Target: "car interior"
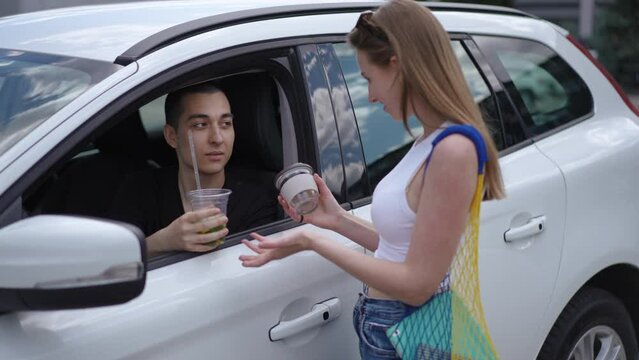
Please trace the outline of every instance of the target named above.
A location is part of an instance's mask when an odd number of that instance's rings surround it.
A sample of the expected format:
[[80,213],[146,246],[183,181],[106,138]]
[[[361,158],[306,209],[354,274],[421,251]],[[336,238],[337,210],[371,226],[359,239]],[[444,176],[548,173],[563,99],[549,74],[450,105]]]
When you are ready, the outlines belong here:
[[[111,204],[121,182],[131,173],[142,170],[177,165],[175,152],[164,140],[162,129],[164,125],[164,95],[157,99],[125,115],[118,121],[110,121],[93,140],[87,139],[85,144],[39,183],[24,202],[25,209],[29,215],[44,214],[66,214],[108,218]],[[252,70],[215,79],[228,97],[234,117],[235,139],[233,153],[227,167],[238,169],[242,173],[260,180],[266,188],[274,188],[274,176],[285,166],[283,133],[288,147],[295,147],[295,137],[285,135],[292,132],[292,121],[284,93],[274,77],[264,71]],[[285,113],[286,123],[283,127],[281,113]],[[281,209],[277,209],[279,218],[284,218]],[[286,163],[298,160],[293,156]],[[149,118],[148,114],[156,114],[155,118]],[[293,148],[292,154],[297,154]]]

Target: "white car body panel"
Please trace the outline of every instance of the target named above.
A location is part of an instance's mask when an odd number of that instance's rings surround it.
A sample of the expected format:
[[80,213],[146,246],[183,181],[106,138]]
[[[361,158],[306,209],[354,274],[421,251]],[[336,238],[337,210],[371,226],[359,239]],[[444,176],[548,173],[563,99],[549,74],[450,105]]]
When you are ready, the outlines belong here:
[[[258,269],[242,267],[238,255],[251,253],[245,246],[234,246],[148,272],[147,283],[142,295],[126,304],[94,309],[39,312],[19,312],[2,315],[0,322],[0,359],[134,359],[207,358],[214,354],[217,359],[281,359],[320,358],[356,359],[358,355],[356,335],[352,330],[352,309],[362,284],[317,255],[308,251]],[[313,305],[334,297],[341,299],[342,312],[338,319],[290,338],[274,343],[269,340],[269,330],[283,318],[294,318],[310,311]],[[363,249],[347,239],[319,229],[314,229],[357,251]],[[325,344],[351,344],[349,350],[339,347],[327,348]],[[248,346],[238,346],[238,338],[250,339]]]
[[557,283],[562,284],[552,297],[552,304],[546,320],[548,330],[564,306],[577,289],[598,272],[610,266],[623,263],[639,267],[639,223],[636,218],[639,201],[639,197],[636,193],[636,181],[639,177],[639,164],[628,160],[639,158],[639,123],[624,117],[607,117],[584,121],[538,142],[538,147],[562,168],[566,181],[567,193],[567,213],[564,252],[571,255],[563,257]]
[[[502,157],[500,161],[507,197],[503,200],[483,202],[480,227],[480,282],[485,313],[491,334],[502,359],[520,359],[523,354],[532,355],[537,353],[547,334],[541,332],[541,314],[545,313],[554,289],[562,252],[565,217],[565,184],[561,173],[555,164],[548,160],[535,146],[531,145]],[[508,229],[526,224],[533,217],[546,216],[545,229],[536,235],[508,243],[504,241],[504,234]],[[512,331],[521,327],[525,323],[525,331]]]

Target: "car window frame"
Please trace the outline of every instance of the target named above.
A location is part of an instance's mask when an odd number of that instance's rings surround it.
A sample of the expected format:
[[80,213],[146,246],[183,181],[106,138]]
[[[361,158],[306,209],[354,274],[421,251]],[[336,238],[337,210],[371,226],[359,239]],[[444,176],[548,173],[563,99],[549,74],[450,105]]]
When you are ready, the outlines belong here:
[[[528,143],[537,141],[552,135],[594,116],[594,102],[593,93],[588,84],[579,74],[565,57],[553,47],[536,39],[527,38],[507,35],[497,35],[473,34],[473,41],[477,46],[483,57],[495,74],[507,94],[519,117],[521,125],[524,130],[529,141]],[[519,92],[516,88],[508,72],[499,60],[485,54],[488,50],[482,48],[478,42],[474,39],[476,37],[484,37],[510,39],[530,42],[538,44],[551,51],[569,67],[579,79],[583,86],[588,91],[590,101],[592,105],[589,112],[552,128],[537,134],[530,127],[534,122]]]
[[[344,174],[344,184],[343,193],[345,201],[352,207],[354,201],[371,192],[363,150],[355,116],[354,109],[342,67],[334,47],[336,41],[317,44],[333,107],[333,112],[336,124],[337,136],[342,157],[342,163]],[[346,43],[345,38],[341,38],[341,43]]]
[[[296,72],[298,60],[293,49],[301,39],[286,41],[268,41],[220,51],[203,58],[181,65],[185,69],[178,75],[173,77],[172,81],[179,79],[185,83],[190,83],[212,79],[256,69],[266,70],[282,88],[288,102],[295,126],[298,157],[301,161],[314,162],[313,151],[314,137],[308,134],[309,115],[304,111],[305,98],[296,94],[304,94],[300,90],[301,80]],[[224,244],[216,248],[212,252],[235,246],[241,245],[241,240],[248,237],[250,232],[258,231],[262,235],[266,236],[301,225],[289,219],[281,219],[273,222],[232,234],[226,237]],[[195,253],[183,251],[174,251],[161,254],[149,259],[149,271],[169,265],[209,253]],[[285,65],[278,63],[278,58],[286,58],[289,63]],[[217,66],[216,70],[205,69],[212,66]],[[156,89],[164,86],[159,84]],[[175,73],[175,67],[170,73]],[[205,73],[198,76],[198,72]]]
[[[11,190],[2,194],[3,211],[10,211],[14,216],[17,212],[16,204],[20,205],[21,219],[26,217],[22,207],[25,197],[33,190],[38,188],[51,172],[58,170],[106,127],[113,123],[123,119],[124,115],[136,111],[146,103],[166,92],[167,86],[178,86],[180,82],[194,82],[198,71],[205,73],[202,78],[212,78],[216,76],[210,71],[200,71],[212,65],[239,58],[247,59],[259,54],[276,53],[287,56],[290,60],[290,78],[283,90],[286,94],[292,115],[296,122],[302,124],[311,124],[311,116],[308,112],[308,100],[304,95],[304,85],[298,69],[302,66],[296,57],[295,48],[300,45],[318,42],[315,38],[309,36],[280,40],[269,40],[220,50],[198,58],[187,61],[166,71],[157,74],[141,84],[132,88],[99,110],[71,133],[50,152],[45,155],[12,186]],[[226,245],[220,248],[238,245],[241,239],[246,237],[249,231],[259,230],[263,235],[268,235],[298,226],[300,224],[288,219],[283,219],[260,227],[235,234],[227,238]],[[296,133],[307,135],[297,136],[298,146],[298,155],[301,161],[306,161],[316,166],[314,154],[316,146],[314,134],[308,134],[308,127],[296,128]],[[207,253],[172,252],[150,260],[148,270],[152,270]],[[215,73],[229,72],[229,69],[216,69]],[[3,226],[16,220],[11,217]]]
[[500,119],[504,144],[504,148],[499,151],[499,156],[503,156],[529,145],[531,142],[527,129],[523,126],[523,120],[510,94],[499,79],[488,61],[474,40],[472,34],[464,34],[463,43],[469,53],[471,58],[491,90],[497,102],[497,109]]

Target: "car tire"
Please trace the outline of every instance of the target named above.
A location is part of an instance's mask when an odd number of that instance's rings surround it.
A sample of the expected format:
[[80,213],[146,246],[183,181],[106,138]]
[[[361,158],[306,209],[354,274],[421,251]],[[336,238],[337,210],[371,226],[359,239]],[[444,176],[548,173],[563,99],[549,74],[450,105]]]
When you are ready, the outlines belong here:
[[[548,335],[537,358],[539,360],[580,360],[600,358],[635,360],[638,350],[636,335],[630,316],[623,303],[609,292],[598,288],[584,288],[573,297],[559,317]],[[623,349],[624,354],[620,351],[617,357],[610,357],[615,348]],[[592,351],[591,356],[584,356],[581,351],[585,347]],[[587,340],[592,341],[591,346],[586,346]],[[607,353],[608,357],[597,357]],[[577,343],[583,346],[577,350]]]

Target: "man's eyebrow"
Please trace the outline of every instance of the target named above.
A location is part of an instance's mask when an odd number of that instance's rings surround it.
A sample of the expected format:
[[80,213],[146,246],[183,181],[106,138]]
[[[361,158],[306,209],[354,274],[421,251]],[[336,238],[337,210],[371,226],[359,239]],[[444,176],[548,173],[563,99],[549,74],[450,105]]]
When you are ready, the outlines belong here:
[[[189,121],[193,119],[210,119],[210,116],[206,114],[203,114],[198,113],[194,114],[191,114],[187,119],[187,121]],[[233,119],[234,117],[232,113],[228,112],[229,113],[225,113],[220,116],[220,119]]]
[[207,119],[210,117],[206,114],[192,114],[187,118],[187,122],[189,120],[201,118]]

